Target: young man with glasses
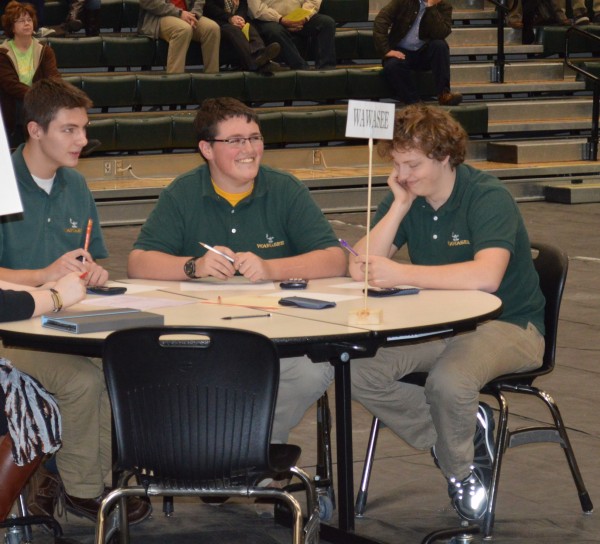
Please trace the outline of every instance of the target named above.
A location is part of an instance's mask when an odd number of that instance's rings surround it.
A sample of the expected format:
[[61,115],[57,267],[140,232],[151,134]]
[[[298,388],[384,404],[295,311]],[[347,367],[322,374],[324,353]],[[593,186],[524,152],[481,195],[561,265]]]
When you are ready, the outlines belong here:
[[[264,147],[256,113],[234,98],[206,99],[198,111],[194,125],[198,136],[200,152],[208,163],[176,178],[162,193],[157,204],[145,223],[129,257],[128,270],[129,277],[164,280],[179,280],[210,277],[227,280],[238,274],[253,282],[294,278],[312,279],[345,275],[346,258],[329,224],[303,184],[290,174],[261,165]],[[279,390],[272,436],[273,442],[286,442],[291,428],[298,424],[307,408],[321,396],[333,379],[333,370],[329,363],[314,364],[306,357],[282,359]],[[200,242],[210,245],[219,252],[204,250]]]

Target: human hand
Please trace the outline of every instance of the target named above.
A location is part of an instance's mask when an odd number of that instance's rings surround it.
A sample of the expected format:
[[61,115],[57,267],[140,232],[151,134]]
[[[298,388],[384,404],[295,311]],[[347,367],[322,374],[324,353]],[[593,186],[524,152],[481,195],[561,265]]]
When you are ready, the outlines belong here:
[[245,26],[246,22],[244,18],[240,16],[236,15],[233,15],[229,20],[230,24],[239,28],[243,28]]
[[[211,276],[219,279],[226,280],[233,277],[236,269],[231,261],[221,255],[212,251],[207,251],[205,255],[196,260],[196,275],[199,277],[206,277]],[[215,249],[235,260],[235,253],[227,247],[223,246],[215,246]]]
[[108,279],[109,275],[108,271],[93,261],[89,260],[84,263],[86,267],[86,271],[80,277],[85,280],[86,285],[93,286],[100,286],[105,284]]
[[181,14],[181,19],[189,24],[193,28],[195,28],[197,24],[198,20],[195,14],[192,13],[188,11],[183,10]]
[[394,202],[404,207],[409,207],[415,199],[417,195],[410,191],[405,181],[400,179],[398,171],[394,167],[388,178],[387,183],[391,190],[394,196]]
[[400,60],[404,60],[406,58],[404,53],[400,51],[396,50],[389,50],[384,56],[384,58],[396,58]]
[[53,287],[60,295],[63,302],[63,306],[66,308],[82,300],[86,295],[85,283],[78,273],[73,272],[64,276],[54,283]]
[[77,272],[81,274],[87,271],[86,265],[82,260],[93,261],[91,254],[82,248],[77,248],[75,250],[65,253],[41,271],[42,273],[41,283],[56,281],[67,274],[73,272]]
[[256,282],[271,279],[269,271],[268,262],[265,260],[250,252],[244,252],[240,253],[237,253],[235,259],[235,268],[246,278],[253,282]]
[[[382,288],[393,287],[402,283],[401,268],[403,265],[383,256],[376,256],[372,255],[368,257],[368,281],[369,285]],[[362,282],[364,278],[366,267],[367,256],[362,255],[356,258],[358,262],[362,263],[358,267],[362,275]]]

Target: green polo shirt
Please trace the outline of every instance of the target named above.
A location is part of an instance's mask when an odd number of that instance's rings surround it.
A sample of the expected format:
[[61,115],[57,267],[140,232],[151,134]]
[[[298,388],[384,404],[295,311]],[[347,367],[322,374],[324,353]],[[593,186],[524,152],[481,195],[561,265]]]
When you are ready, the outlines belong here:
[[[421,197],[416,198],[400,226],[394,240],[397,247],[407,244],[411,262],[420,265],[440,265],[472,261],[477,252],[487,248],[504,248],[510,252],[510,260],[499,289],[495,294],[502,300],[503,310],[499,319],[525,328],[530,321],[544,334],[544,298],[539,287],[539,280],[532,261],[529,238],[522,217],[512,196],[497,178],[464,164],[458,166],[455,185],[448,201],[436,211]],[[393,200],[391,191],[379,206],[374,221],[374,225],[386,214]]]
[[24,212],[0,218],[0,266],[15,270],[44,268],[56,260],[65,253],[84,246],[87,223],[90,217],[94,222],[89,249],[94,259],[106,258],[108,254],[102,234],[95,202],[83,176],[73,169],[62,167],[58,169],[50,194],[41,189],[33,180],[23,158],[23,144],[11,155]]
[[291,175],[262,165],[255,180],[253,192],[234,207],[215,192],[211,180],[208,165],[203,165],[178,177],[161,194],[157,204],[145,223],[133,248],[144,250],[154,250],[177,256],[203,256],[207,251],[198,244],[203,242],[213,246],[225,246],[236,252],[249,251],[264,259],[270,259],[294,256],[317,250],[339,245],[331,227],[303,184]]

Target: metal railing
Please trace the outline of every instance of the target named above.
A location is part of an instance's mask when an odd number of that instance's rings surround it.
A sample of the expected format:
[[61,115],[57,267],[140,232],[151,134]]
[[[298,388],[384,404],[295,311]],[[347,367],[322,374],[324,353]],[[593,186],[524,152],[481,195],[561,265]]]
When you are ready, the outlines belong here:
[[509,0],[487,0],[491,3],[496,6],[497,16],[497,54],[494,63],[494,73],[492,78],[492,82],[499,83],[504,83],[505,60],[504,41],[505,16],[513,7],[517,0],[514,0],[510,5],[506,5]]
[[586,151],[586,160],[596,161],[598,157],[599,125],[600,101],[600,78],[586,70],[580,66],[571,62],[570,50],[571,40],[574,34],[582,35],[586,39],[597,44],[600,51],[600,37],[575,26],[571,26],[566,32],[565,43],[565,64],[572,69],[583,76],[587,81],[591,81],[593,85],[592,118],[592,125],[591,134],[588,140]]

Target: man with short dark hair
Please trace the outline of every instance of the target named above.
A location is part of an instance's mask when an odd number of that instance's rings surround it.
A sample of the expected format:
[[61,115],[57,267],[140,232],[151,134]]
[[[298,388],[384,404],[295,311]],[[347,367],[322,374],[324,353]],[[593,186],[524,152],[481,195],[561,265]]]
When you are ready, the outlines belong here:
[[[238,273],[252,282],[296,278],[310,279],[345,275],[346,258],[329,224],[303,184],[289,174],[260,164],[263,154],[263,140],[255,112],[234,98],[206,99],[198,111],[194,125],[198,136],[200,152],[208,163],[176,178],[161,194],[157,204],[145,223],[129,257],[128,270],[129,277],[165,280],[181,280],[210,277],[228,280]],[[306,357],[282,358],[279,390],[272,435],[273,442],[286,442],[291,428],[298,424],[308,407],[321,396],[333,379],[333,369],[329,363],[313,363]],[[199,241],[215,247],[219,253],[204,250]]]
[[[12,159],[24,212],[0,218],[0,280],[33,287],[54,282],[74,271],[84,278],[86,285],[102,285],[108,280],[108,273],[94,259],[108,257],[94,200],[83,176],[75,170],[81,151],[86,144],[87,110],[91,105],[89,98],[80,90],[60,79],[43,79],[33,85],[24,98],[24,124],[26,128],[26,142],[14,152]],[[104,482],[112,467],[110,407],[100,361],[78,356],[0,347],[0,355],[11,360],[15,367],[37,379],[56,399],[61,411],[63,424],[62,447],[56,455],[58,476],[43,470],[28,505],[32,514],[51,516],[64,485],[66,508],[71,512],[95,521],[100,502],[107,492]],[[151,512],[150,504],[137,498],[129,502],[128,516],[134,523],[144,520]],[[54,300],[54,311],[60,310],[66,298],[57,286]],[[84,249],[88,222],[93,221],[88,249]]]

